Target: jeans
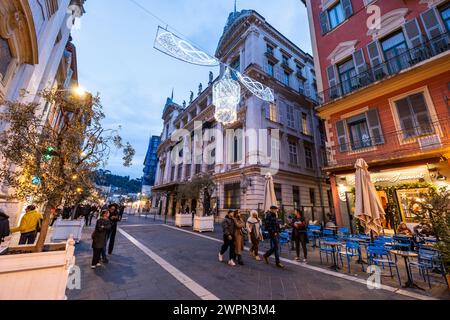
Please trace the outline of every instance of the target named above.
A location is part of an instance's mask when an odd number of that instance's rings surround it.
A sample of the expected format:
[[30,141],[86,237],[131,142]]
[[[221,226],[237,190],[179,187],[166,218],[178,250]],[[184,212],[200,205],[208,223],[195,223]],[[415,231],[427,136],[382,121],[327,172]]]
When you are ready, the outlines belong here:
[[102,249],[100,248],[94,248],[93,251],[93,257],[91,265],[93,266],[97,265],[100,261],[100,257],[102,253]]
[[107,231],[105,245],[101,250],[101,256],[103,260],[107,260],[106,250],[108,243],[109,238],[110,240],[111,231]]
[[114,247],[115,240],[117,229],[117,225],[115,222],[112,226],[110,234],[108,237],[109,237],[109,242],[108,253],[111,255],[113,251]]
[[33,232],[23,233],[21,234],[19,242],[19,245],[34,244],[36,237],[36,233],[34,230]]
[[234,239],[229,240],[228,236],[224,235],[223,237],[223,241],[224,243],[221,248],[220,254],[223,255],[225,254],[228,249],[229,249],[229,258],[230,260],[234,260],[235,258],[235,252]]
[[267,254],[263,255],[268,258],[269,257],[273,254],[275,254],[275,259],[277,264],[281,263],[280,262],[279,251],[279,239],[277,236],[275,237],[270,238],[270,250],[265,253]]
[[294,239],[297,257],[300,257],[300,243],[302,247],[304,259],[307,259],[307,234],[305,233],[299,233]]

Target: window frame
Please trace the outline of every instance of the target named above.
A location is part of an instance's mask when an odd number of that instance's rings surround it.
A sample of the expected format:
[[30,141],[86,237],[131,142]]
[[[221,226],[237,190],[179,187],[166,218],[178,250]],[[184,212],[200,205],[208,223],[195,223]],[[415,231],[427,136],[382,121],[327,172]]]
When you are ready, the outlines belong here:
[[304,112],[302,112],[302,120],[301,118],[302,124],[302,132],[304,135],[311,136],[310,128],[309,123],[309,119],[310,121],[308,114]]
[[241,205],[241,192],[240,183],[227,183],[225,184],[224,185],[224,209],[240,209]]
[[[347,127],[347,131],[349,142],[350,149],[353,151],[361,150],[363,149],[370,148],[374,146],[372,140],[373,138],[370,133],[370,129],[367,117],[367,115],[365,112],[363,113],[350,118],[346,119],[345,124]],[[352,133],[351,127],[356,126],[361,124],[364,123],[366,128],[366,131],[369,137],[369,145],[365,145],[363,141],[362,135],[359,137],[360,139],[356,141],[355,140]],[[361,144],[358,146],[355,144],[357,143]],[[359,118],[360,119],[356,119],[354,118]]]
[[[344,8],[341,1],[337,1],[334,5],[330,6],[327,10],[327,16],[329,24],[330,31],[334,30],[335,29],[346,21]],[[341,8],[341,12],[343,19],[343,20],[339,22],[334,26],[332,26],[332,22],[331,15],[332,12],[336,12],[336,10],[339,6]],[[337,14],[336,17],[337,18],[338,18]]]
[[[313,147],[309,144],[305,143],[304,145],[305,161],[305,167],[308,169],[314,169],[314,162],[313,151]],[[308,150],[308,148],[309,149],[309,153]],[[310,154],[309,156],[308,153]]]
[[437,12],[438,10],[441,19],[448,33],[449,31],[450,33],[450,15],[446,20],[444,17],[443,12],[448,11],[446,10],[450,11],[450,2],[447,3],[440,7],[437,7]]
[[288,141],[289,159],[289,163],[293,165],[298,165],[298,144],[292,141]]
[[295,110],[294,106],[288,104],[287,107],[287,126],[292,129],[295,129]]

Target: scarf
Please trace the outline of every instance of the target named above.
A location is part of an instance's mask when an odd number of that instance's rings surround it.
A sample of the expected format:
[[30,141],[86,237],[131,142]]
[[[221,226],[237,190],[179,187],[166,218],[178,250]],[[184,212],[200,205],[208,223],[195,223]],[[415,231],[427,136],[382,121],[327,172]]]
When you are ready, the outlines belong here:
[[258,239],[262,237],[261,232],[261,221],[259,218],[255,218],[251,216],[251,217],[248,218],[247,223],[247,228],[250,234],[254,224],[256,231],[256,236]]

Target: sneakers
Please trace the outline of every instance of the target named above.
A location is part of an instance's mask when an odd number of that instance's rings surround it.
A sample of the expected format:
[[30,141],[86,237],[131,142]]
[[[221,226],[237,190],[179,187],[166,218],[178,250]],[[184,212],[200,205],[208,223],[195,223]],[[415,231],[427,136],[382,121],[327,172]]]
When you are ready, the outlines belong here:
[[91,269],[96,269],[96,267],[97,266],[93,265],[92,264]]
[[101,263],[97,263],[96,267],[101,267],[103,265]]
[[284,269],[286,267],[280,263],[277,263],[276,266],[281,269]]
[[234,261],[233,260],[229,260],[228,265],[233,266],[235,266],[236,265]]
[[268,264],[269,264],[268,256],[267,258],[264,254],[263,258],[265,263]]
[[300,258],[299,257],[295,257],[295,259],[294,260],[298,262],[300,261]]
[[261,259],[259,255],[255,257],[256,262],[257,261],[261,261]]
[[303,259],[302,261],[303,263],[307,263],[307,259]]
[[219,252],[218,258],[219,262],[223,262],[223,254],[222,256]]

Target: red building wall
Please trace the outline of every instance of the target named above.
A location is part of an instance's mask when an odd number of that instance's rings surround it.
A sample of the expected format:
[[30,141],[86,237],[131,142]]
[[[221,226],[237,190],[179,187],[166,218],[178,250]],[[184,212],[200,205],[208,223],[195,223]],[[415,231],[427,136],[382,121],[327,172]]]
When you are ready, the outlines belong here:
[[[328,89],[328,83],[326,69],[331,63],[328,58],[333,51],[341,42],[357,40],[356,49],[364,48],[365,61],[369,63],[369,57],[366,49],[367,45],[373,41],[372,36],[368,35],[367,21],[372,14],[368,14],[363,0],[351,0],[353,11],[353,15],[347,20],[331,31],[323,35],[321,29],[320,20],[321,6],[322,0],[311,0],[313,19],[321,71],[324,90]],[[420,27],[424,35],[425,32],[419,16],[428,9],[428,5],[419,3],[419,0],[379,0],[372,3],[379,6],[381,10],[381,16],[393,10],[403,8],[408,8],[409,12],[406,17],[406,21],[418,17]]]

